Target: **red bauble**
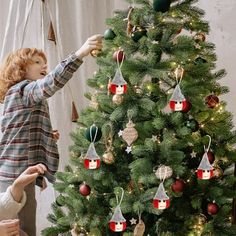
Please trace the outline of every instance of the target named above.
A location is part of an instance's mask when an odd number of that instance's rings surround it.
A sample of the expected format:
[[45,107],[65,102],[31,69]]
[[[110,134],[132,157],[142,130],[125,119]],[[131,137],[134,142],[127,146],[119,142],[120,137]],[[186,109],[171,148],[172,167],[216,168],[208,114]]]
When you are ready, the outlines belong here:
[[183,180],[179,179],[177,179],[171,186],[173,192],[178,193],[183,192],[183,191],[185,187],[185,182]]
[[113,56],[113,60],[117,61],[118,59],[118,63],[119,61],[121,63],[125,58],[124,51],[122,50],[118,50],[114,52]]
[[213,95],[210,95],[205,98],[205,102],[209,108],[213,108],[219,103],[219,99],[216,95],[212,94]]
[[91,190],[91,188],[86,184],[84,183],[80,185],[79,190],[80,194],[84,196],[88,196],[90,194]]
[[189,110],[190,112],[190,110],[192,106],[192,104],[188,101],[186,101],[186,106],[182,111],[182,112],[187,113]]
[[208,151],[207,153],[208,159],[211,165],[212,163],[213,165],[214,160],[215,162],[215,157],[213,153],[214,152]]
[[212,203],[208,203],[207,208],[207,210],[208,214],[213,215],[217,214],[219,210],[219,206],[215,203],[214,202]]

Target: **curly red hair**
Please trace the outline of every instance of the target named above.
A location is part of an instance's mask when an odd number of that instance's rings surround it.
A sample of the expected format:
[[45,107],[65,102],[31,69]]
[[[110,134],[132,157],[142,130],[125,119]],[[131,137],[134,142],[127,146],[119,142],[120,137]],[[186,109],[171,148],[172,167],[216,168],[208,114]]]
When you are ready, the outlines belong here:
[[42,57],[46,64],[47,60],[45,55],[43,51],[35,48],[21,48],[23,49],[18,49],[18,50],[9,54],[4,61],[2,66],[0,70],[0,102],[3,102],[6,94],[10,87],[24,80],[25,80],[26,69],[28,65],[32,63],[32,57],[34,56],[38,56]]

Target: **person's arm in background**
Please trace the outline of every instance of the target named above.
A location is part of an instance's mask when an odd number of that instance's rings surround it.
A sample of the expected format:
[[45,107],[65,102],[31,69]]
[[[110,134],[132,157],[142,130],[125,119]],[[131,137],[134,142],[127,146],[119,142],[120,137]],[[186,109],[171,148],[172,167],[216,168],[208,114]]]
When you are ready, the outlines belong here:
[[43,175],[46,170],[46,167],[42,164],[37,164],[39,165],[32,166],[27,168],[13,183],[7,190],[5,193],[1,193],[0,196],[0,220],[5,220],[9,219],[14,218],[24,205],[26,201],[26,196],[24,190],[25,187],[29,184],[33,182],[39,175]]
[[39,102],[52,96],[68,82],[72,77],[74,73],[80,66],[83,62],[82,59],[87,56],[88,56],[91,51],[96,50],[102,50],[102,42],[103,36],[99,34],[92,36],[88,38],[84,44],[74,53],[73,53],[63,60],[50,72],[44,77],[35,81],[28,81],[28,83],[23,89],[23,99],[24,103],[28,106]]

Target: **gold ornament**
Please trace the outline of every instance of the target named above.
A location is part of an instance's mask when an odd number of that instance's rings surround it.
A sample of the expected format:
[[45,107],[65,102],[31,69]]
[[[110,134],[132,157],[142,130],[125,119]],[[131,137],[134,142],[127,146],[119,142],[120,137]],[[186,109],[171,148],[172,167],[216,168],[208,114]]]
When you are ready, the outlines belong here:
[[199,226],[200,226],[204,225],[207,221],[207,220],[206,216],[202,214],[199,214],[195,216],[196,223],[195,224]]
[[134,236],[143,236],[145,231],[145,224],[144,223],[140,218],[139,222],[135,227],[134,232]]
[[91,56],[95,57],[99,56],[99,55],[101,52],[101,50],[95,49],[91,51],[90,54]]
[[114,104],[119,105],[123,102],[123,96],[118,94],[117,94],[113,96],[112,100]]
[[95,109],[97,110],[99,105],[99,103],[97,101],[96,95],[93,94],[91,97],[90,106]]
[[218,166],[214,166],[213,175],[215,178],[219,178],[223,176],[223,170]]
[[87,232],[85,229],[76,223],[75,223],[72,230],[71,231],[72,236],[87,236],[88,233]]
[[194,40],[197,42],[204,42],[206,38],[205,34],[202,32],[198,32],[200,33],[196,33],[195,37],[194,35]]
[[131,146],[134,141],[138,138],[138,133],[136,129],[134,128],[135,124],[130,120],[129,121],[126,125],[126,128],[123,130],[122,135],[123,140],[129,145],[127,146]]
[[103,155],[103,162],[105,162],[107,164],[112,164],[116,161],[115,160],[113,153],[110,151],[106,151]]
[[178,66],[175,70],[174,73],[176,80],[180,81],[183,77],[184,71],[183,66],[182,68],[179,64]]

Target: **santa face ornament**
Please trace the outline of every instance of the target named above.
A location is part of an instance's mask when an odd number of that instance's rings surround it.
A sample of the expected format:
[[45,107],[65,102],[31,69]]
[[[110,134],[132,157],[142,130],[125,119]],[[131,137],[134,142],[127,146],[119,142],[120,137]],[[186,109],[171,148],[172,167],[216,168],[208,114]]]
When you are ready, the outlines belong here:
[[127,92],[127,85],[125,84],[117,85],[119,84],[111,84],[110,91],[114,94],[119,95],[123,94]]
[[198,179],[202,179],[206,180],[207,179],[211,179],[213,176],[213,170],[206,170],[198,169],[197,171],[197,175]]
[[153,203],[154,208],[160,209],[160,210],[168,208],[170,205],[170,200],[169,199],[165,200],[161,200],[155,199],[154,198]]
[[213,168],[209,161],[208,157],[207,152],[205,152],[199,165],[197,169],[197,175],[198,179],[205,179],[203,180],[211,179],[213,176]]
[[126,228],[126,222],[110,222],[109,225],[110,225],[110,229],[114,232],[121,232],[125,230]]
[[87,169],[96,169],[100,167],[100,160],[98,159],[93,159],[95,160],[91,159],[93,160],[87,159],[85,159],[84,162],[84,167]]
[[181,111],[185,110],[187,106],[187,101],[185,100],[181,100],[183,101],[170,101],[169,105],[170,105],[171,110],[176,111]]

